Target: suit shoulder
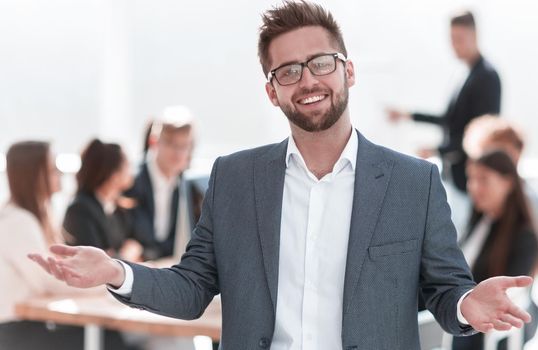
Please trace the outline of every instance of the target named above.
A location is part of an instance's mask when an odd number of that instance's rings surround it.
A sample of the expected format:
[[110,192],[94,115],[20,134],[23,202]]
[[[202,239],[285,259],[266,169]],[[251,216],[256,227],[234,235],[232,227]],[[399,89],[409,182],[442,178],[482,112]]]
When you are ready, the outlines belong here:
[[434,165],[430,162],[420,158],[405,154],[383,146],[377,146],[383,154],[386,160],[392,162],[395,166],[404,168],[415,169],[422,169],[429,172]]
[[256,159],[263,157],[267,157],[272,155],[286,150],[285,144],[287,144],[287,140],[279,143],[270,144],[254,148],[243,150],[219,157],[219,165],[230,165],[234,166],[241,165],[245,165],[251,163]]

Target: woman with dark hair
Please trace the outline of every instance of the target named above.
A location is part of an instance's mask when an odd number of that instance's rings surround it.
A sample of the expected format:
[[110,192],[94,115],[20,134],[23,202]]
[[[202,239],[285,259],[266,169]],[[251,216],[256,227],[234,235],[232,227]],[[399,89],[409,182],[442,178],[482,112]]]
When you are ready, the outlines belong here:
[[0,209],[0,280],[2,284],[2,296],[0,300],[0,349],[70,349],[79,348],[83,345],[82,329],[73,327],[58,327],[54,330],[48,329],[43,322],[17,321],[14,311],[15,304],[33,297],[49,294],[81,294],[81,290],[60,283],[34,264],[28,263],[27,254],[37,251],[47,254],[49,245],[63,242],[63,238],[51,223],[50,212],[50,203],[52,195],[60,190],[60,177],[49,144],[45,142],[28,141],[14,144],[8,150],[6,160],[10,197],[8,203]]
[[96,139],[91,141],[81,155],[81,167],[76,176],[78,186],[76,195],[66,212],[63,225],[64,229],[72,239],[70,243],[74,245],[85,245],[98,247],[106,251],[109,255],[132,261],[140,261],[142,252],[142,246],[132,238],[132,228],[122,195],[124,191],[132,185],[133,178],[129,168],[129,163],[119,144],[109,143],[104,143]]
[[[473,210],[470,221],[469,233],[462,242],[462,250],[472,270],[474,278],[477,283],[494,276],[503,275],[511,276],[524,275],[532,276],[535,269],[538,249],[538,245],[529,207],[523,188],[522,182],[510,157],[502,151],[493,151],[483,155],[477,159],[469,162],[467,166],[467,188],[473,204]],[[478,350],[483,348],[483,334],[478,334],[470,337],[454,337],[453,344],[453,350]],[[501,343],[500,349],[504,349],[506,345]]]

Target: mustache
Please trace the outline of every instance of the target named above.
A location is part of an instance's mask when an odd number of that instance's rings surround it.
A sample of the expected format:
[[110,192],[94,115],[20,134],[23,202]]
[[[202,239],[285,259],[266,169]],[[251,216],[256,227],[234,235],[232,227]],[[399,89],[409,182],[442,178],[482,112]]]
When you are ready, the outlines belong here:
[[313,88],[302,88],[292,96],[292,100],[294,101],[298,99],[301,96],[318,93],[319,94],[323,94],[330,95],[331,91],[327,89],[324,89],[319,87],[315,87]]

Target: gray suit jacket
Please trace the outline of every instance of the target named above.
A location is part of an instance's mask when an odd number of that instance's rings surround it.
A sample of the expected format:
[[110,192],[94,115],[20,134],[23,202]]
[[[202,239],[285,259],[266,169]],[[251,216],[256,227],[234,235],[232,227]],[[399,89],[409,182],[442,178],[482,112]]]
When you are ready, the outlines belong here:
[[[359,133],[359,141],[352,217],[347,255],[343,306],[342,345],[344,350],[419,349],[417,317],[417,295],[421,288],[428,307],[445,330],[455,335],[468,331],[457,322],[456,307],[458,299],[474,285],[467,265],[456,243],[456,235],[437,168],[430,163],[400,154],[371,143]],[[119,298],[129,305],[176,318],[189,319],[200,317],[214,296],[221,292],[223,315],[221,349],[228,350],[268,348],[274,332],[279,262],[279,241],[287,140],[280,143],[240,152],[217,159],[212,170],[209,187],[204,200],[202,215],[180,264],[167,269],[153,269],[132,264],[135,278],[131,298]]]

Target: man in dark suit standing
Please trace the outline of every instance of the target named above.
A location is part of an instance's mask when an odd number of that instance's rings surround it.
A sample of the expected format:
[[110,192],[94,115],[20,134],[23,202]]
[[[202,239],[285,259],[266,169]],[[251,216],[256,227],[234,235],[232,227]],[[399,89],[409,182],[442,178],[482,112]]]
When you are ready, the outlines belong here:
[[[151,260],[173,255],[174,251],[178,221],[180,191],[183,172],[189,167],[193,145],[193,137],[192,116],[187,108],[179,106],[165,108],[163,116],[152,124],[148,138],[149,150],[132,187],[125,195],[136,200],[136,205],[132,212],[135,233],[135,237],[144,247],[144,258]],[[186,243],[187,239],[183,237]]]
[[442,127],[443,131],[443,141],[437,149],[423,149],[419,151],[419,155],[424,158],[439,154],[443,162],[443,176],[445,180],[449,180],[459,191],[466,192],[466,181],[465,166],[467,158],[462,146],[463,135],[465,128],[472,119],[485,114],[499,114],[501,98],[501,84],[498,74],[489,62],[481,55],[478,45],[475,21],[472,13],[465,12],[452,18],[451,23],[451,41],[456,56],[468,66],[470,71],[460,90],[455,92],[444,115],[438,116],[420,113],[414,113],[393,109],[388,110],[389,117],[393,121],[404,119],[410,119],[421,122],[433,123]]

